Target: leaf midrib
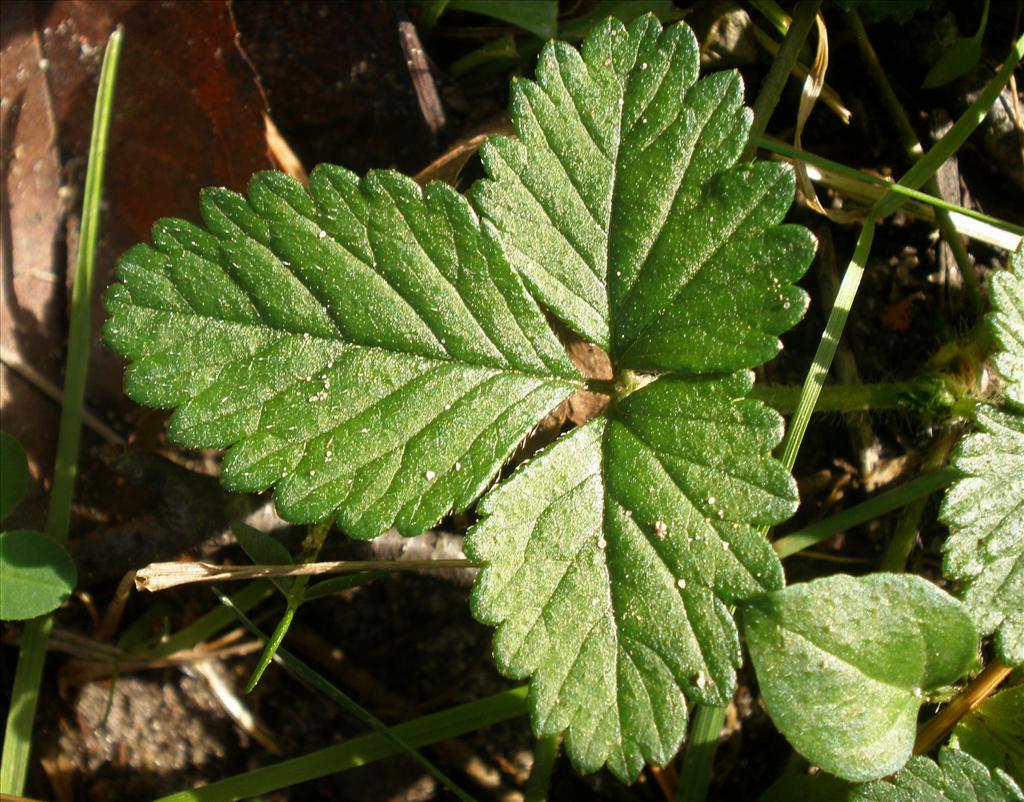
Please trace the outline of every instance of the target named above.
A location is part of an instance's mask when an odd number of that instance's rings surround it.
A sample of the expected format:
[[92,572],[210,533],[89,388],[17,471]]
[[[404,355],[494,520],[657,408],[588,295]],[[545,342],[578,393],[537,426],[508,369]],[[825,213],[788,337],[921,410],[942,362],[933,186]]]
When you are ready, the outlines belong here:
[[508,364],[500,364],[490,360],[471,361],[453,356],[447,352],[443,355],[425,354],[405,349],[358,343],[341,337],[330,338],[304,331],[295,331],[274,326],[263,321],[256,323],[226,320],[192,310],[188,313],[140,303],[133,299],[127,306],[170,318],[194,318],[212,322],[216,325],[244,330],[257,330],[271,333],[279,338],[294,338],[319,341],[324,343],[388,354],[396,354],[428,361],[493,370],[499,372],[566,384],[581,390],[586,386],[581,376],[572,377],[558,374],[550,370],[530,370]]

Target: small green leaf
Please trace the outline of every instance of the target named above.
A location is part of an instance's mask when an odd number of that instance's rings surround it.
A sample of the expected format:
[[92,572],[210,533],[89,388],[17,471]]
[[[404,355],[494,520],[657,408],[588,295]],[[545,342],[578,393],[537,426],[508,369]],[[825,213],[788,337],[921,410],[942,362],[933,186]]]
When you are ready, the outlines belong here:
[[900,768],[910,756],[915,736],[917,713],[927,690],[958,680],[976,657],[979,639],[966,609],[956,600],[922,578],[910,575],[875,574],[860,578],[838,575],[800,584],[750,600],[743,609],[743,627],[761,691],[773,721],[794,748],[814,764],[844,779],[859,781],[881,777]]
[[955,452],[951,462],[966,475],[947,490],[939,515],[953,530],[944,547],[944,575],[964,584],[963,598],[983,635],[995,633],[997,656],[1007,665],[1024,665],[1024,415],[982,406],[975,415],[980,432],[965,437]]
[[365,571],[329,578],[311,585],[306,589],[303,596],[304,602],[308,602],[335,594],[388,576],[386,571]]
[[1024,795],[1010,777],[998,769],[990,769],[969,755],[956,749],[943,748],[939,754],[938,763],[926,757],[916,756],[890,781],[877,781],[855,789],[849,802],[949,802],[1022,802]]
[[662,765],[672,758],[686,730],[686,697],[710,704],[725,704],[735,691],[735,672],[742,660],[737,630],[727,605],[783,584],[781,567],[769,543],[754,527],[786,519],[796,507],[796,490],[786,470],[767,455],[781,438],[782,422],[775,412],[753,400],[734,401],[748,392],[752,378],[743,372],[732,377],[703,379],[663,378],[624,398],[608,419],[599,419],[565,436],[481,502],[483,521],[472,530],[464,546],[469,557],[485,562],[471,599],[475,616],[498,627],[493,648],[499,668],[513,679],[533,675],[530,698],[534,729],[540,737],[566,731],[566,753],[582,772],[594,771],[605,763],[623,781],[633,781],[646,761]]
[[446,6],[446,10],[472,12],[510,23],[530,32],[542,39],[547,39],[556,35],[557,29],[558,0],[450,0]]
[[925,78],[921,88],[930,89],[945,85],[966,74],[980,61],[982,40],[987,23],[990,4],[990,0],[983,0],[983,8],[980,21],[975,35],[969,38],[963,37],[944,50]]
[[1004,395],[1008,401],[1024,410],[1024,242],[1010,257],[1008,270],[996,272],[992,277],[990,294],[993,312],[987,320],[997,347],[992,362],[996,370],[1005,382]]
[[36,617],[56,609],[69,597],[77,580],[76,566],[67,551],[59,544],[44,533],[28,530],[14,530],[0,533],[0,620],[22,620]]
[[[253,563],[259,565],[292,565],[293,561],[287,549],[275,538],[240,521],[233,521],[231,527],[239,544]],[[275,585],[287,598],[294,580],[294,577],[275,577],[270,579]]]
[[964,751],[991,768],[999,768],[1009,774],[1019,786],[1024,786],[1024,686],[1016,686],[1000,692],[986,700],[958,723],[950,739],[950,746]]
[[250,492],[276,486],[276,505],[287,520],[312,523],[336,513],[339,527],[354,537],[374,537],[392,526],[409,535],[426,530],[452,509],[464,509],[486,488],[519,441],[581,382],[539,309],[508,264],[491,227],[480,222],[465,200],[444,184],[434,184],[424,193],[410,180],[394,172],[374,172],[361,181],[343,169],[323,165],[310,176],[310,194],[279,172],[259,174],[250,184],[249,200],[225,190],[206,190],[201,209],[212,234],[179,220],[163,220],[154,227],[154,245],[133,247],[118,263],[119,283],[109,288],[105,301],[112,316],[103,332],[108,345],[133,362],[125,377],[129,396],[154,407],[177,407],[169,431],[175,442],[194,447],[230,447],[223,464],[223,482],[231,489]]
[[20,443],[10,435],[0,432],[0,522],[11,513],[26,491],[29,477],[27,459],[25,452]]
[[978,64],[981,56],[981,40],[974,38],[960,38],[955,41],[947,48],[943,50],[939,58],[928,72],[922,84],[922,89],[932,89],[943,86],[965,75]]

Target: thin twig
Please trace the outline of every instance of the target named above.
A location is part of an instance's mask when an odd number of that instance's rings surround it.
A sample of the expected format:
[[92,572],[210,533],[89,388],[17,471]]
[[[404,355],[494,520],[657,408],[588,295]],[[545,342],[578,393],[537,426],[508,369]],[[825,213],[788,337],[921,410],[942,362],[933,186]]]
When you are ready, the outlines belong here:
[[993,661],[948,705],[925,724],[919,732],[914,747],[914,754],[927,754],[940,744],[962,718],[983,702],[1012,673],[1012,668],[1003,665],[997,661]]
[[137,571],[135,578],[136,590],[160,591],[187,584],[247,580],[262,578],[306,576],[366,571],[400,571],[442,568],[477,568],[477,564],[470,560],[460,559],[440,560],[343,561],[338,561],[276,566],[270,565],[229,566],[200,562],[174,562],[152,563]]

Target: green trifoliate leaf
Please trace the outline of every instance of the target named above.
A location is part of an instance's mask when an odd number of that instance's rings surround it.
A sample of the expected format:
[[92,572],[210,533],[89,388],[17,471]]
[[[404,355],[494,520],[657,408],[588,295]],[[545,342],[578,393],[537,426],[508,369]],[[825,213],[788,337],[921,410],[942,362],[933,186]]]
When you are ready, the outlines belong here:
[[653,16],[644,16],[627,27],[612,19],[592,30],[580,52],[566,43],[550,43],[541,53],[534,81],[516,81],[510,107],[518,139],[492,137],[481,152],[489,179],[475,187],[475,205],[497,225],[511,260],[543,303],[584,336],[610,351],[615,367],[649,371],[725,372],[759,365],[778,352],[778,335],[798,321],[806,305],[805,295],[789,283],[802,274],[814,251],[813,240],[804,228],[777,225],[793,201],[793,179],[790,169],[778,164],[737,165],[750,126],[751,112],[742,105],[743,84],[737,72],[720,72],[698,82],[699,50],[691,30],[682,24],[664,30]]
[[957,723],[950,739],[950,745],[972,755],[990,768],[997,767],[1007,772],[1019,786],[1024,784],[1024,686],[1016,686],[1000,692],[986,700]]
[[1010,777],[998,769],[990,769],[969,755],[956,749],[945,748],[940,751],[937,763],[927,757],[916,756],[890,781],[877,781],[855,789],[849,802],[1019,802],[1024,799],[1024,795]]
[[0,522],[11,513],[26,491],[28,484],[29,476],[27,458],[23,448],[17,439],[0,431]]
[[674,754],[686,730],[687,698],[720,705],[731,699],[741,655],[737,629],[727,605],[783,583],[781,567],[769,543],[752,527],[776,522],[792,515],[797,499],[792,480],[779,463],[766,456],[782,436],[781,418],[759,402],[739,400],[750,388],[750,375],[742,373],[726,378],[699,379],[663,378],[629,395],[608,415],[566,435],[482,502],[483,519],[466,540],[467,555],[486,563],[473,594],[474,613],[481,621],[498,626],[493,649],[501,671],[514,678],[533,676],[530,697],[534,729],[541,735],[566,731],[566,752],[581,771],[594,771],[606,762],[616,776],[631,782],[646,761],[664,765]]
[[1005,382],[1004,394],[1006,399],[1024,410],[1024,242],[1016,252],[1010,256],[1009,270],[995,273],[992,278],[990,295],[993,311],[988,320],[989,326],[996,344],[996,351],[992,361],[995,368]]
[[939,517],[953,529],[944,546],[944,574],[964,584],[963,598],[983,635],[994,634],[998,658],[1008,665],[1024,665],[1024,415],[982,406],[977,412],[976,421],[981,431],[965,438],[957,448],[951,462],[966,475],[950,488],[943,501]]
[[75,564],[63,546],[44,533],[30,530],[14,530],[0,533],[0,620],[25,620],[51,612],[69,598],[77,580],[77,570]]
[[861,781],[885,776],[901,767],[912,754],[918,710],[928,690],[954,681],[966,671],[977,654],[978,634],[964,606],[919,576],[876,574],[858,578],[840,575],[795,585],[748,601],[743,610],[744,631],[761,690],[772,719],[796,750],[816,765],[846,780]]
[[132,248],[119,263],[119,280],[105,297],[111,315],[104,336],[113,349],[133,361],[125,377],[128,395],[151,406],[178,407],[170,423],[173,440],[194,447],[229,447],[222,478],[229,488],[251,492],[276,485],[278,509],[291,521],[315,521],[335,513],[340,527],[350,534],[369,538],[394,525],[407,534],[425,530],[452,508],[464,508],[482,492],[520,439],[578,385],[578,377],[539,309],[508,264],[494,233],[451,188],[436,183],[423,194],[413,182],[393,172],[375,172],[362,181],[341,168],[322,166],[311,175],[310,194],[283,174],[265,173],[252,180],[248,199],[222,189],[204,192],[202,210],[210,233],[178,220],[164,220],[154,228],[154,245]]
[[[634,780],[645,761],[664,764],[673,756],[685,732],[687,699],[721,705],[731,697],[742,655],[729,605],[783,584],[777,556],[754,528],[786,519],[798,499],[790,476],[768,454],[781,438],[782,422],[774,412],[745,398],[752,382],[745,370],[776,354],[779,334],[800,318],[806,296],[790,283],[803,273],[814,252],[814,239],[801,227],[777,225],[794,199],[792,174],[779,165],[736,166],[751,122],[737,73],[721,73],[697,82],[698,49],[687,27],[663,28],[649,15],[626,27],[612,19],[594,28],[579,51],[554,42],[541,53],[536,82],[521,81],[513,88],[512,119],[520,139],[492,138],[482,153],[489,176],[473,193],[477,208],[497,226],[507,253],[537,296],[577,331],[608,349],[622,390],[606,416],[565,437],[486,500],[465,548],[484,565],[473,599],[479,620],[498,626],[494,649],[500,669],[514,678],[532,676],[531,714],[538,735],[566,731],[566,752],[577,767],[587,772],[606,764],[621,779]],[[646,373],[679,373],[654,380]]]

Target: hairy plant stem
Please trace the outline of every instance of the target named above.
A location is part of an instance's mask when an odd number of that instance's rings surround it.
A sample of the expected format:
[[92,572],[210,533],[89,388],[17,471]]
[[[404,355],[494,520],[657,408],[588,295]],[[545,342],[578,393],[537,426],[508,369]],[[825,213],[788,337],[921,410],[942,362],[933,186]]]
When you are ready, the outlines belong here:
[[[869,75],[879,90],[880,98],[895,125],[908,158],[915,163],[923,155],[924,149],[881,64],[858,14],[854,8],[847,12],[847,19],[854,33],[854,38]],[[977,317],[983,313],[983,303],[975,269],[963,241],[952,220],[948,211],[936,207],[936,220],[943,237],[949,246],[965,283],[966,294],[973,314]],[[936,177],[932,175],[923,186],[928,194],[941,198],[942,196]]]
[[[60,544],[67,541],[76,476],[89,357],[92,344],[91,315],[95,256],[99,233],[103,180],[116,80],[123,33],[119,28],[110,35],[104,56],[94,112],[84,195],[80,239],[72,291],[67,360],[56,459],[50,496],[46,533]],[[22,796],[27,776],[33,727],[43,666],[53,623],[52,614],[30,620],[24,628],[6,725],[0,775],[0,794]]]
[[[898,409],[910,410],[923,414],[934,414],[948,411],[957,400],[939,376],[902,382],[886,383],[830,385],[823,386],[814,413],[829,412],[844,413]],[[797,408],[802,388],[796,385],[755,385],[749,397],[760,400],[784,414],[790,414]]]

